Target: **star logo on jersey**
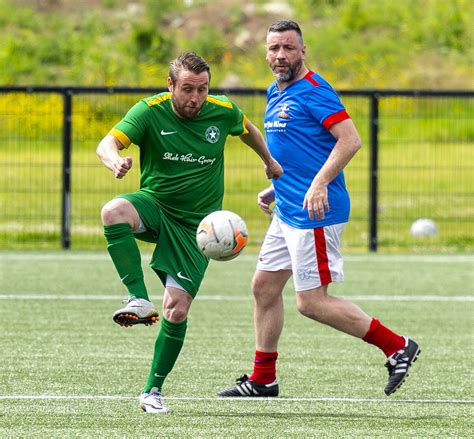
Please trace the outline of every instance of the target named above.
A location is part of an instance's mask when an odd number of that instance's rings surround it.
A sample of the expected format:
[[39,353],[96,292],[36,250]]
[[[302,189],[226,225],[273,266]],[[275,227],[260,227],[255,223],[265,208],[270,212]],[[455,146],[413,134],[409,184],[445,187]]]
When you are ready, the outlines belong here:
[[280,109],[280,113],[279,111],[278,116],[280,118],[286,119],[289,119],[290,117],[288,113],[290,109],[287,103],[284,104],[283,103]]
[[215,143],[219,140],[220,136],[220,131],[218,127],[214,126],[209,126],[211,127],[208,127],[205,133],[206,140],[210,143]]

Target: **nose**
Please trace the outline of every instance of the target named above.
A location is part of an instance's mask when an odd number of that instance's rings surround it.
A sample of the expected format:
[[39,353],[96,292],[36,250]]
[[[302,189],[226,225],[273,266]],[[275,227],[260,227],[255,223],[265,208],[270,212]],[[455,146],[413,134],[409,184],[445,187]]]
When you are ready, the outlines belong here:
[[190,95],[190,101],[193,103],[197,103],[198,101],[198,92],[196,91],[194,92]]
[[278,59],[286,59],[286,53],[283,47],[280,47],[277,52],[276,57]]

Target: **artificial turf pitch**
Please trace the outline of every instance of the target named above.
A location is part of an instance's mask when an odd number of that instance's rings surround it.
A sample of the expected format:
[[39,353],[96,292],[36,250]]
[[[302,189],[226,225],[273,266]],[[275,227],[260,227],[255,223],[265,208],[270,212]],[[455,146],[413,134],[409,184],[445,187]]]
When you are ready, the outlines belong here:
[[[405,383],[391,398],[382,393],[387,377],[383,354],[375,347],[311,321],[298,314],[295,307],[291,280],[285,291],[285,325],[279,348],[278,374],[282,396],[275,399],[217,399],[215,390],[230,385],[240,375],[251,371],[254,348],[253,335],[253,304],[249,286],[257,256],[245,253],[234,261],[212,264],[189,314],[188,331],[182,352],[164,387],[165,400],[172,411],[169,415],[152,415],[141,412],[137,398],[146,379],[158,326],[123,328],[113,323],[111,316],[127,295],[106,252],[0,252],[0,350],[2,358],[0,372],[0,437],[435,437],[472,437],[473,394],[472,375],[473,347],[473,278],[474,259],[473,255],[346,255],[345,260],[346,282],[331,287],[330,293],[350,299],[397,332],[414,337],[423,351]],[[146,255],[143,262],[151,299],[159,306],[163,288],[146,263]]]

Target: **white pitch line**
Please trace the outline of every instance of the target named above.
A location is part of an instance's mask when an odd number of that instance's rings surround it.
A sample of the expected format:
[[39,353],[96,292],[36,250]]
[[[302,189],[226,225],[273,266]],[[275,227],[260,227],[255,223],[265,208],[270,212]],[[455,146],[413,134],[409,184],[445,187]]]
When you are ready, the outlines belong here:
[[[431,399],[393,399],[371,398],[328,397],[287,397],[269,398],[247,397],[243,398],[237,397],[233,398],[201,397],[166,397],[167,400],[184,401],[201,401],[222,402],[226,401],[279,402],[338,402],[361,403],[399,403],[422,404],[474,404],[474,400],[442,399],[437,400]],[[0,395],[0,400],[134,400],[138,398],[137,396],[96,395]]]
[[[376,262],[384,263],[388,261],[393,262],[408,262],[447,263],[470,263],[474,264],[474,255],[467,254],[437,255],[403,255],[381,254],[368,254],[366,255],[344,255],[344,260],[351,262]],[[110,256],[106,253],[68,253],[67,251],[49,254],[45,253],[28,252],[22,253],[11,253],[2,251],[0,254],[0,260],[9,261],[28,261],[32,260],[37,261],[110,261]],[[257,254],[244,254],[238,257],[240,261],[257,261]],[[142,260],[148,262],[152,254],[142,253]]]
[[[354,296],[346,295],[345,298],[356,301],[374,301],[397,302],[459,302],[463,303],[470,302],[474,302],[474,296],[448,296],[426,295],[412,295],[408,296],[386,294],[388,295],[360,295]],[[47,300],[70,301],[115,301],[122,300],[123,297],[108,295],[82,295],[68,294],[64,295],[56,294],[41,294],[19,293],[1,293],[0,300]],[[225,302],[242,301],[253,301],[252,296],[235,296],[213,295],[198,295],[195,301],[221,301]],[[293,296],[289,297],[287,296],[283,299],[289,301],[294,301]],[[155,296],[153,300],[162,300],[162,296]]]

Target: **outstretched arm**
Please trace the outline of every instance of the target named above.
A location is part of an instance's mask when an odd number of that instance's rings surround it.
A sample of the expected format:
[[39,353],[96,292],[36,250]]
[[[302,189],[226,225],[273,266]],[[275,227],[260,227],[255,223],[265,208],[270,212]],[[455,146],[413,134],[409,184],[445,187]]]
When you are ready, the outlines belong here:
[[118,152],[126,148],[117,138],[109,134],[102,139],[97,148],[96,153],[105,166],[113,172],[115,177],[119,179],[123,178],[132,166],[132,158],[129,156],[122,157]]
[[325,218],[325,212],[329,212],[328,194],[327,187],[332,180],[343,170],[361,146],[361,141],[354,124],[350,118],[331,126],[330,131],[337,141],[331,153],[323,166],[313,179],[312,183],[305,196],[303,204],[303,209],[308,209],[309,218],[314,219],[315,215],[318,220]]
[[265,141],[261,132],[247,119],[246,124],[247,133],[240,136],[241,140],[255,151],[259,155],[263,162],[265,171],[267,178],[272,179],[270,178],[278,179],[283,172],[283,170],[279,163],[272,157],[266,145]]

